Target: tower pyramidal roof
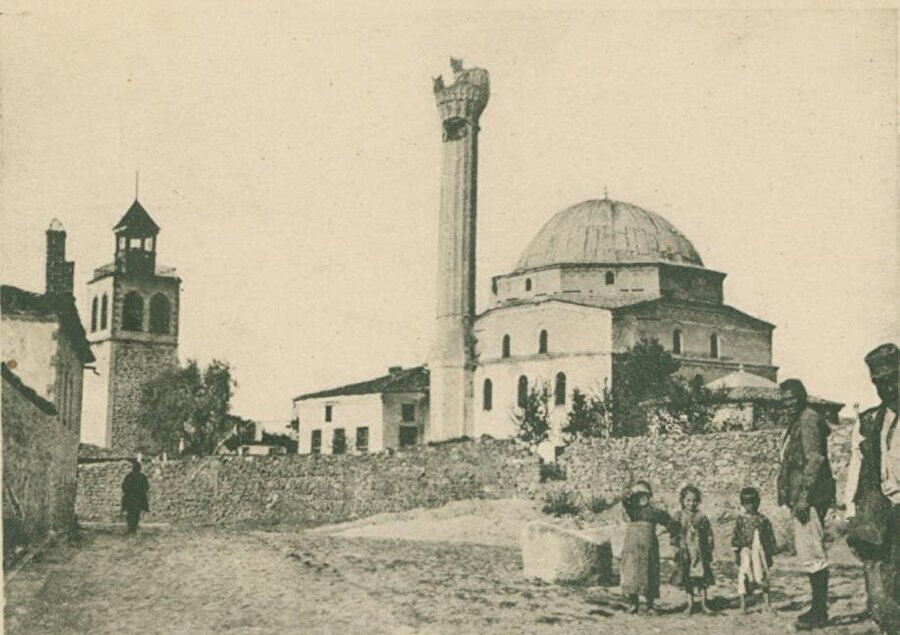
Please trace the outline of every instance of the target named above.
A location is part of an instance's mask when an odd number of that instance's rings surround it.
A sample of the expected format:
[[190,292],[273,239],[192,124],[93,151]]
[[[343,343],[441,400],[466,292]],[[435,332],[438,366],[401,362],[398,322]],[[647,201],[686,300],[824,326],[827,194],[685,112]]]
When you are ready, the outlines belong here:
[[117,233],[127,231],[133,234],[144,235],[157,234],[160,229],[137,199],[136,199],[118,223],[114,226],[113,231]]

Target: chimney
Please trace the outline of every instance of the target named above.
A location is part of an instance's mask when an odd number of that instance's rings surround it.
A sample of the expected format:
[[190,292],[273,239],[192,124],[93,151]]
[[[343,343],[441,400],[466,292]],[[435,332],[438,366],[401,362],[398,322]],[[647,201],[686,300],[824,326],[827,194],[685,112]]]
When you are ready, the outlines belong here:
[[50,295],[73,295],[74,262],[66,262],[65,255],[66,232],[61,222],[54,218],[46,232],[46,258],[45,281],[45,294]]
[[398,374],[403,370],[402,366],[392,366],[388,368],[390,376],[394,376]]

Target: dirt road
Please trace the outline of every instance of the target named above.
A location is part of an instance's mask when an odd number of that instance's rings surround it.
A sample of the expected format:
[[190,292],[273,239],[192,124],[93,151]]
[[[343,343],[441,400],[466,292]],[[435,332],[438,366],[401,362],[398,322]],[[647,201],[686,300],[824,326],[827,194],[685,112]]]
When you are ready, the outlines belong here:
[[[780,613],[743,615],[733,608],[731,575],[724,570],[718,572],[722,583],[713,590],[718,615],[686,617],[679,613],[683,600],[676,590],[664,588],[662,616],[626,616],[616,587],[577,588],[539,584],[522,579],[518,550],[510,546],[333,536],[326,533],[261,532],[232,529],[151,528],[129,537],[120,530],[86,530],[78,541],[56,547],[17,574],[7,586],[6,633],[270,633],[293,632],[332,633],[552,633],[604,632],[615,633],[785,633],[808,597],[803,574],[778,571],[773,598]],[[875,633],[874,625],[865,618],[860,571],[851,567],[836,567],[832,588],[834,625],[821,633]]]

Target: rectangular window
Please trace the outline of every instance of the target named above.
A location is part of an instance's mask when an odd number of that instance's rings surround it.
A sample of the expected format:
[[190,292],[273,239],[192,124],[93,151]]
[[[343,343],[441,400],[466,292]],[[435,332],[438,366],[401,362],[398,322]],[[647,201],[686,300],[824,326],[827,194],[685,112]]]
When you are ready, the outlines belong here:
[[414,446],[417,444],[418,430],[417,426],[400,426],[399,431],[399,444],[401,448]]
[[333,408],[332,405],[326,405],[325,407],[325,411],[324,418],[325,422],[331,422],[332,420],[332,412]]
[[413,422],[416,420],[415,415],[415,404],[402,404],[402,422]]
[[322,438],[322,430],[313,430],[311,433],[311,454],[321,454]]
[[140,238],[131,238],[130,241],[129,245],[130,249],[139,249],[141,248],[141,244],[142,242]]
[[336,428],[333,433],[332,448],[332,454],[344,454],[346,451],[346,436],[344,428]]
[[356,430],[356,450],[360,452],[367,452],[369,444],[369,431],[368,427],[358,427]]

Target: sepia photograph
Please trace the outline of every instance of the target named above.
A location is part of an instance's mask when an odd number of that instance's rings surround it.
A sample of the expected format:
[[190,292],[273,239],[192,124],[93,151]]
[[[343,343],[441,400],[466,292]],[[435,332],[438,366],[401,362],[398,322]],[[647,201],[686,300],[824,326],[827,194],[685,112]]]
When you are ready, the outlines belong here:
[[860,2],[805,3],[497,1],[364,3],[261,0],[10,2],[0,7],[0,336],[2,384],[3,631],[12,635],[137,633],[429,633],[900,634],[900,311],[897,10]]

